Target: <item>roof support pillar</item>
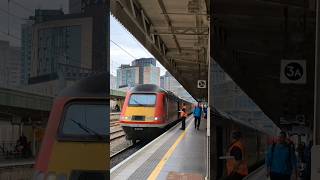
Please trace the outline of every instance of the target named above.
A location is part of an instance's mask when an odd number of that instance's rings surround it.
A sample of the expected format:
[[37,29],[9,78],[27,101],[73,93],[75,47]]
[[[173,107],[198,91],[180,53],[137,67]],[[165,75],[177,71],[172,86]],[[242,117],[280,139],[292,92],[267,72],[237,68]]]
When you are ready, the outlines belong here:
[[314,114],[313,135],[313,145],[311,155],[311,180],[317,180],[320,176],[320,164],[319,160],[320,156],[320,103],[320,92],[319,94],[320,88],[320,38],[320,34],[319,29],[320,31],[319,25],[320,27],[319,6],[320,0],[316,0],[316,27],[315,54],[315,75],[314,80],[315,78],[314,85]]

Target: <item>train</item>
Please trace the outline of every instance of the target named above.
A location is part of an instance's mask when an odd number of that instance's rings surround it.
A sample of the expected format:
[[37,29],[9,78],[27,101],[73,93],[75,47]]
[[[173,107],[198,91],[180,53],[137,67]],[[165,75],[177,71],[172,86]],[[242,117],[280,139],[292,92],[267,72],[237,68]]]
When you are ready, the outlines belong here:
[[179,112],[182,107],[184,102],[187,113],[191,114],[192,103],[184,100],[178,97],[171,92],[163,89],[156,85],[152,84],[144,84],[136,86],[127,92],[125,100],[122,109],[119,122],[123,129],[126,135],[126,138],[134,143],[138,140],[142,140],[151,139],[157,136],[166,130],[166,129],[179,121]]
[[213,134],[215,134],[210,137],[216,142],[216,146],[212,147],[212,151],[217,152],[214,154],[216,161],[216,165],[217,179],[223,179],[226,175],[226,160],[221,157],[226,156],[226,153],[232,141],[232,137],[231,136],[233,131],[240,131],[242,135],[242,142],[244,143],[245,151],[245,159],[247,160],[249,173],[261,166],[264,162],[268,145],[273,136],[273,135],[268,132],[263,131],[263,129],[259,129],[258,127],[240,120],[236,118],[231,115],[218,110],[215,108],[210,109],[210,118],[213,118],[215,123],[211,128]]
[[109,118],[109,103],[108,90],[109,90],[108,79],[109,75],[105,73],[97,74],[79,81],[64,90],[55,98],[47,124],[47,126],[39,153],[35,163],[35,167],[34,180],[55,179],[97,179],[106,180],[110,178],[109,171],[110,167],[109,162]]

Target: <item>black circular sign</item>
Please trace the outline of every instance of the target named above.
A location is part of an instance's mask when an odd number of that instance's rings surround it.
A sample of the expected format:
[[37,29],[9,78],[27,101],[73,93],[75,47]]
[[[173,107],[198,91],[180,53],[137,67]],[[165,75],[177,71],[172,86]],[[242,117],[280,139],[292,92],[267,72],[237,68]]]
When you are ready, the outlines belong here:
[[286,77],[290,80],[300,80],[298,79],[302,78],[304,71],[303,73],[303,68],[299,63],[294,62],[287,64],[285,67],[284,72]]
[[206,86],[206,82],[204,81],[199,81],[198,84],[199,87],[205,87]]

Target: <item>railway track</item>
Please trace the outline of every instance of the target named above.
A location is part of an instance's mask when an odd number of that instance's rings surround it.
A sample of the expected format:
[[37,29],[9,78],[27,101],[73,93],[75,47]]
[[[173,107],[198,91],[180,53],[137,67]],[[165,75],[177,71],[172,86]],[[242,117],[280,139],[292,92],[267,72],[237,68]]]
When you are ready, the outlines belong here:
[[110,162],[111,168],[113,167],[127,158],[139,150],[151,141],[138,141],[137,143],[133,144],[124,148],[117,152],[110,155]]
[[133,149],[136,145],[137,147],[137,144],[133,144],[129,146],[125,148],[124,148],[121,150],[111,155],[110,156],[111,159],[117,157],[115,156],[119,156],[121,154],[126,153],[124,152],[131,150],[129,149]]
[[119,126],[120,124],[119,125],[116,121],[115,123],[110,123],[110,127]]
[[125,133],[124,133],[123,129],[120,129],[110,132],[110,141],[112,141],[120,138],[125,137]]

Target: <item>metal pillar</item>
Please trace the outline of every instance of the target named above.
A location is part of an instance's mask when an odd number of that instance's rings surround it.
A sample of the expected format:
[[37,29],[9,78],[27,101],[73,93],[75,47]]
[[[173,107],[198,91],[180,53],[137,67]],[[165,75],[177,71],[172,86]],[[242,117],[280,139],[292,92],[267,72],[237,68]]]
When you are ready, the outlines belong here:
[[316,0],[316,30],[315,37],[316,35],[315,46],[315,64],[314,95],[314,114],[313,135],[313,146],[311,152],[311,180],[318,180],[320,177],[320,161],[319,163],[320,155],[320,103],[320,93],[319,95],[320,87],[320,58],[319,51],[320,53],[319,34],[320,36],[319,29],[320,22],[319,15],[319,6],[320,0]]
[[[206,179],[209,180],[210,178],[210,158],[211,160],[210,151],[210,120],[211,122],[210,114],[210,110],[211,102],[213,102],[209,99],[211,98],[210,95],[211,94],[210,92],[211,86],[210,88],[211,82],[210,84],[211,78],[210,73],[211,68],[211,64],[210,47],[210,34],[209,32],[208,39],[207,57],[208,67],[208,80],[207,84],[208,88],[207,88],[208,93],[207,104],[207,142],[206,140],[207,146],[207,166]],[[210,33],[210,17],[209,20],[209,31]]]
[[320,143],[319,130],[320,110],[319,112],[320,103],[320,99],[319,92],[318,92],[320,89],[320,77],[318,77],[320,73],[319,70],[320,72],[319,51],[319,27],[319,0],[317,0],[316,9],[316,32],[315,37],[316,35],[315,46],[315,77],[314,90],[314,124],[313,131],[314,141],[314,145],[319,145]]

